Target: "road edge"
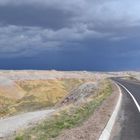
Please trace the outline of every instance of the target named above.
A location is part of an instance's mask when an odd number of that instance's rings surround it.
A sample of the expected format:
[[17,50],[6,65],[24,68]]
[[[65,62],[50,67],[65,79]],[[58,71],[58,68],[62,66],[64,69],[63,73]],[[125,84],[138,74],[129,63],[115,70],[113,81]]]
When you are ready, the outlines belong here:
[[139,112],[140,112],[140,106],[137,101],[136,99],[128,89],[122,84],[118,82],[117,81],[118,85],[119,85],[126,90],[129,95],[130,95],[134,102]]
[[113,82],[117,87],[119,91],[119,97],[117,103],[113,112],[107,124],[101,134],[99,138],[99,140],[109,140],[110,138],[111,132],[115,123],[116,119],[118,115],[122,100],[122,93],[121,89],[117,83]]

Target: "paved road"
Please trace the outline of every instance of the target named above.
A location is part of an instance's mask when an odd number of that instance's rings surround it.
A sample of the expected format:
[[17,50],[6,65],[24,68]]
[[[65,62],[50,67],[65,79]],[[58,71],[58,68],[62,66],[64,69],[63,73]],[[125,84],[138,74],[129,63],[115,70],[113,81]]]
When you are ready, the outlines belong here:
[[9,117],[10,118],[0,120],[0,139],[8,136],[12,134],[19,129],[21,129],[27,127],[29,125],[33,124],[46,117],[47,116],[51,115],[55,110],[51,109],[50,110],[38,111],[34,112],[26,113],[20,115]]
[[[111,136],[111,140],[140,140],[140,113],[138,109],[138,105],[140,105],[140,82],[129,80],[124,80],[117,78],[113,79],[117,82],[118,82],[124,86],[125,86],[125,90],[124,87],[120,86],[122,90],[123,96],[123,98],[120,112],[119,113],[118,117],[114,126]],[[131,93],[134,98],[135,98],[137,102],[137,107],[134,101],[126,89]]]

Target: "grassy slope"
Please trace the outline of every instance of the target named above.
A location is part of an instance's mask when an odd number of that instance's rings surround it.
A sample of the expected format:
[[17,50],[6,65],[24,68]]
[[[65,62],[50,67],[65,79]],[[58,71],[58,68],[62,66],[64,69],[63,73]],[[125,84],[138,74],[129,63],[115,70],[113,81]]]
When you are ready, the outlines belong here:
[[[21,112],[25,112],[32,111],[36,110],[41,109],[55,105],[59,100],[66,96],[69,91],[73,88],[77,86],[83,82],[85,80],[73,79],[56,79],[52,80],[36,80],[20,81],[16,81],[17,89],[21,89],[19,91],[23,90],[24,91],[24,95],[23,97],[19,99],[13,98],[13,99],[6,97],[4,91],[1,95],[0,102],[0,116],[11,115]],[[15,90],[11,90],[11,92],[15,92]],[[17,91],[16,91],[17,93],[19,92]],[[20,92],[19,93],[20,95]]]
[[98,92],[98,95],[95,97],[89,102],[88,102],[80,107],[75,107],[68,111],[63,111],[58,115],[56,115],[49,120],[47,120],[43,122],[37,126],[33,128],[29,129],[22,134],[16,137],[16,140],[33,140],[31,139],[38,140],[46,140],[57,137],[64,129],[69,129],[76,126],[80,124],[89,117],[102,102],[112,93],[112,89],[110,84],[108,83],[102,87]]

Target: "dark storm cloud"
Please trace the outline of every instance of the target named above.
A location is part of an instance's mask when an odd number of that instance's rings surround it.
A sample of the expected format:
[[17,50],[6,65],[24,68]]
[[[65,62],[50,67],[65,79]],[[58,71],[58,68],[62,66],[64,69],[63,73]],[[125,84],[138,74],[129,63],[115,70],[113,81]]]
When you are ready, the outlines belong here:
[[0,6],[0,21],[4,26],[4,24],[9,25],[26,26],[32,26],[48,28],[56,29],[63,28],[66,26],[69,26],[71,22],[71,20],[74,16],[74,13],[66,12],[56,8],[56,9],[48,7],[49,8],[42,7],[38,7],[30,5],[21,5],[17,6],[13,5],[7,5],[3,6]]
[[[99,50],[108,47],[110,43],[118,43],[113,49],[124,47],[119,45],[119,43],[126,40],[126,43],[129,39],[138,38],[140,35],[139,31],[140,29],[140,1],[136,0],[84,0],[20,0],[0,0],[0,57],[6,57],[29,56],[33,56],[45,51],[49,49],[56,50],[62,49],[69,50],[74,48],[83,49],[80,47],[95,48],[98,46]],[[96,42],[102,42],[101,44],[96,46]],[[124,55],[125,51],[123,50],[120,55]],[[104,41],[109,42],[106,44],[104,44]],[[89,43],[93,41],[93,44]],[[140,50],[138,48],[137,52]],[[102,47],[106,45],[106,47]],[[127,54],[130,52],[126,52]]]
[[[45,26],[45,24],[49,26],[51,26],[48,21],[55,26],[52,27],[58,26],[57,22],[61,28],[64,24],[67,25],[71,24],[72,25],[78,22],[87,24],[91,27],[97,29],[97,27],[106,28],[104,29],[110,28],[125,27],[135,26],[140,24],[140,20],[139,11],[140,5],[139,7],[140,2],[137,0],[132,1],[130,0],[97,0],[60,0],[62,1],[56,0],[17,0],[1,0],[0,3],[1,8],[0,6],[1,13],[0,11],[1,20],[2,20],[10,24],[14,24],[30,26],[34,25],[39,26]],[[54,25],[55,21],[57,23]],[[33,22],[35,21],[36,23]]]

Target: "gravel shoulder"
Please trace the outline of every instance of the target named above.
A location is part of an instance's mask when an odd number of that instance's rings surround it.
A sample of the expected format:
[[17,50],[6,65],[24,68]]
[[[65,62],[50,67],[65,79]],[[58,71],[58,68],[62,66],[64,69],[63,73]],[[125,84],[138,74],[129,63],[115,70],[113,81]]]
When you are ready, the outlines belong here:
[[57,140],[98,140],[100,136],[102,131],[105,127],[107,123],[111,116],[117,102],[119,96],[119,92],[117,87],[114,84],[113,86],[113,90],[114,88],[112,95],[107,98],[102,104],[94,113],[90,118],[78,127],[63,131],[61,135],[54,139]]
[[50,110],[46,110],[33,112],[23,114],[15,116],[10,117],[5,119],[1,119],[0,122],[0,139],[8,139],[8,135],[9,136],[16,132],[17,130],[22,129],[28,127],[31,123],[31,125],[46,117],[51,115],[55,110],[51,109]]

